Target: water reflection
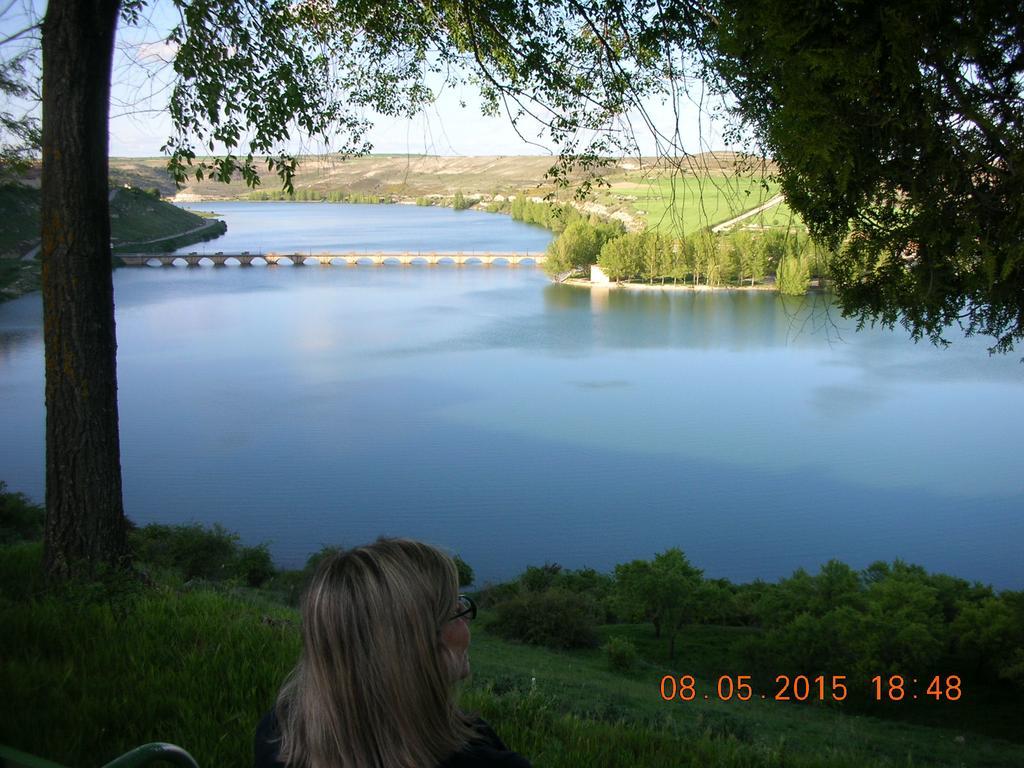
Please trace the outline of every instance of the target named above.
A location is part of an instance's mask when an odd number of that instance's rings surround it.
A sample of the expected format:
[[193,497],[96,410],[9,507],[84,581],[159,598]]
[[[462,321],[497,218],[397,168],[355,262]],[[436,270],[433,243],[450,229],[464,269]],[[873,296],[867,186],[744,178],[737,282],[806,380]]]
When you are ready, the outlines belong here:
[[[546,315],[543,321],[554,339],[564,337],[555,331],[554,326],[577,319],[586,321],[593,326],[593,333],[583,335],[572,346],[584,343],[614,347],[643,348],[748,349],[842,344],[845,336],[855,332],[855,324],[841,318],[837,305],[825,294],[813,294],[802,298],[783,297],[768,291],[707,291],[607,288],[589,289],[565,284],[549,284],[543,289]],[[575,317],[587,311],[592,318]]]

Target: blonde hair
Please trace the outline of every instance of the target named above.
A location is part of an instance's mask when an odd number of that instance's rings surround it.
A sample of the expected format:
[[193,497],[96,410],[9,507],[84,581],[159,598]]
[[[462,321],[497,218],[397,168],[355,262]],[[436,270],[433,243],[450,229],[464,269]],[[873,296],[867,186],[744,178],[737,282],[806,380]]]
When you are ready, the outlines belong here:
[[428,545],[407,539],[380,539],[373,544],[330,555],[320,564],[302,601],[303,645],[300,660],[279,693],[276,709],[281,733],[279,760],[293,768],[368,768],[372,767],[431,768],[467,743],[473,732],[465,715],[456,708],[451,656],[440,640],[441,629],[454,612],[458,596],[457,568],[449,556]]

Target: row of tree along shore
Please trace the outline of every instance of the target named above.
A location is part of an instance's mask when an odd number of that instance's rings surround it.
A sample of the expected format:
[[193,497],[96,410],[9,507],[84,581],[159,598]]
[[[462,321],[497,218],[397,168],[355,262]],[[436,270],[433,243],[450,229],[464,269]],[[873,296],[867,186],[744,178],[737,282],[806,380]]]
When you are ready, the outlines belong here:
[[469,195],[457,190],[453,195],[431,194],[411,198],[399,195],[347,191],[339,189],[331,190],[320,190],[305,188],[288,191],[262,189],[249,192],[246,196],[247,200],[260,201],[320,202],[359,204],[379,204],[414,203],[418,206],[452,207],[456,210],[464,210],[482,203],[487,206],[493,200],[493,196]]
[[573,206],[531,201],[517,196],[507,207],[513,218],[547,227],[558,234],[548,248],[545,269],[552,276],[581,275],[595,263],[612,282],[642,281],[647,283],[715,287],[757,287],[772,278],[775,287],[783,294],[804,295],[815,279],[820,283],[828,276],[831,251],[796,229],[742,230],[719,234],[707,228],[676,238],[659,232],[627,232],[620,222],[602,220],[596,216],[583,213]]

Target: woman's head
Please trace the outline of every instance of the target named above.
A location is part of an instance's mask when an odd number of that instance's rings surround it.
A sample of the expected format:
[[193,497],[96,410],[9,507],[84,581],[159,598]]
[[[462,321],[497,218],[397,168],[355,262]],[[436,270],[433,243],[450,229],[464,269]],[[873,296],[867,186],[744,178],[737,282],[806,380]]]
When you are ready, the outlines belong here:
[[291,765],[320,766],[374,765],[405,766],[433,765],[463,744],[470,733],[455,705],[454,681],[468,673],[468,630],[463,619],[450,620],[459,611],[457,570],[450,557],[429,545],[405,539],[380,539],[374,544],[332,554],[321,562],[305,595],[302,608],[303,646],[301,661],[279,696],[278,713],[282,728],[282,759]]

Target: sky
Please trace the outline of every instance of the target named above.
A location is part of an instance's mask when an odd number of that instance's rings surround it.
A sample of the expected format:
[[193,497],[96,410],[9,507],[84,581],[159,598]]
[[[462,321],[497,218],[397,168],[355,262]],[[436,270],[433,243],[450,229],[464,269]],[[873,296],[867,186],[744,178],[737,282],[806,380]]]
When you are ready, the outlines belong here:
[[[172,74],[167,62],[174,53],[164,41],[176,18],[172,4],[156,0],[143,9],[143,23],[135,28],[120,24],[112,80],[110,131],[110,155],[114,157],[159,157],[163,145],[172,132],[170,118],[166,108]],[[508,117],[483,117],[478,95],[472,86],[443,87],[435,81],[435,102],[413,119],[395,119],[368,114],[374,125],[368,136],[375,153],[442,154],[447,156],[553,154],[558,147],[537,138],[538,126],[522,122],[519,136]],[[696,103],[702,91],[700,82],[691,84],[693,99],[681,101],[678,127],[683,149],[691,154],[707,150],[738,149],[723,141],[719,124],[712,120],[708,109]],[[0,0],[0,9],[10,3],[0,18],[0,42],[25,27],[33,15],[38,16],[44,6],[31,0]],[[673,133],[676,122],[672,109],[650,101],[643,106],[661,133]],[[6,59],[18,50],[38,45],[38,36],[26,36],[0,46],[0,56]],[[659,149],[651,132],[641,127],[635,133],[642,155],[653,156]],[[288,148],[292,152],[317,153],[331,150],[328,146],[296,140]],[[644,125],[636,111],[630,116],[633,126]]]

